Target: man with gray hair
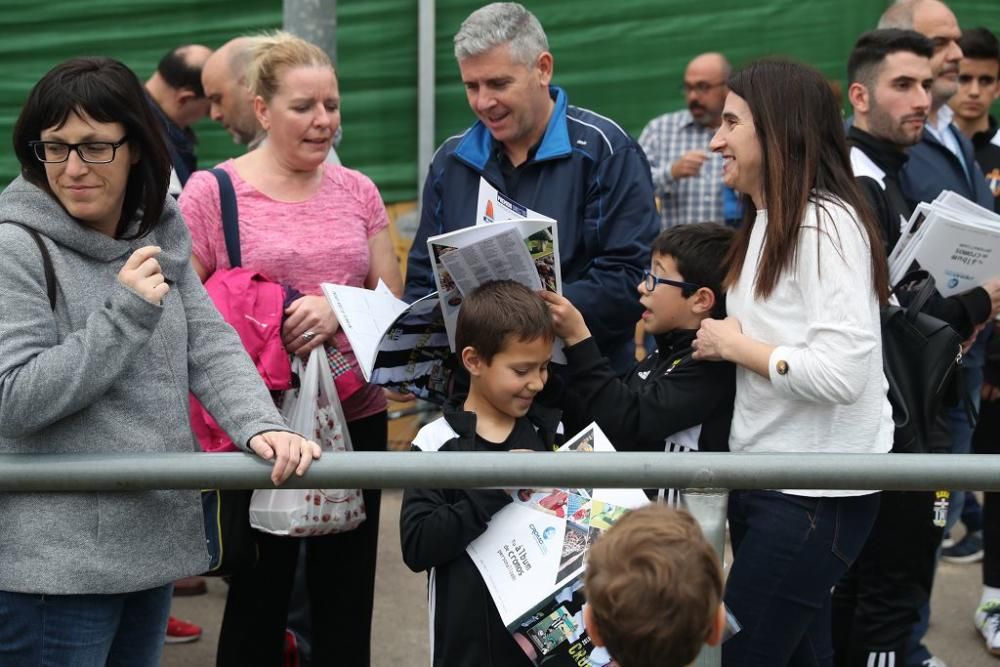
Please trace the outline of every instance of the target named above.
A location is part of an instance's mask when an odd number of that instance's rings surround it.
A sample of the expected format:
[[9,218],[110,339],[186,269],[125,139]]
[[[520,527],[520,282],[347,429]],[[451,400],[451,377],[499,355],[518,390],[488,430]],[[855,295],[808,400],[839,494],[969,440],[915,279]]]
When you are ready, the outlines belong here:
[[659,230],[648,163],[639,145],[612,120],[588,110],[569,105],[565,91],[552,85],[553,60],[544,31],[535,16],[518,3],[492,3],[470,14],[454,38],[455,54],[470,107],[479,120],[463,134],[449,139],[436,152],[424,186],[420,224],[408,261],[406,298],[411,301],[435,289],[425,240],[430,236],[474,225],[477,219],[477,195],[482,179],[514,201],[557,220],[564,294],[580,309],[600,348],[620,373],[633,365],[633,332],[642,310],[630,295],[648,267],[650,245]]

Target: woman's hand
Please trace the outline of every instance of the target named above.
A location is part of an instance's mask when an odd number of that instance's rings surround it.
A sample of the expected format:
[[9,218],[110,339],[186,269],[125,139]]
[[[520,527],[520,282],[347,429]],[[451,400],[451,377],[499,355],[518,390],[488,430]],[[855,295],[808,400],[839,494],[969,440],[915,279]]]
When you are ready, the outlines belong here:
[[161,252],[161,248],[157,246],[145,246],[134,251],[118,274],[118,281],[133,291],[147,301],[159,306],[169,290],[169,286],[166,282],[156,258]]
[[300,477],[306,472],[314,459],[318,460],[321,455],[321,449],[317,443],[307,440],[295,433],[280,431],[267,431],[254,436],[249,442],[249,447],[259,456],[265,460],[274,460],[271,478],[276,487],[285,481],[294,473]]
[[693,359],[715,361],[732,360],[728,353],[732,343],[742,335],[742,328],[740,322],[735,317],[728,317],[724,320],[708,319],[703,320],[696,337],[692,344],[694,350]]
[[567,345],[572,346],[592,336],[588,329],[581,313],[570,301],[563,296],[548,290],[542,290],[537,292],[547,304],[551,315],[556,333]]
[[282,330],[283,343],[287,351],[305,359],[312,350],[325,342],[331,341],[334,334],[340,326],[325,296],[316,296],[306,295],[292,302],[285,311],[286,318]]

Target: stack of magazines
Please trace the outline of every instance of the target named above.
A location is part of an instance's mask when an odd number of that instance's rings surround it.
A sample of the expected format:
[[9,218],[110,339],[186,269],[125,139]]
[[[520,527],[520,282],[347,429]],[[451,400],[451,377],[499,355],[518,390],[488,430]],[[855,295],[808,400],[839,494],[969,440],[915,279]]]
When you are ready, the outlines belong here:
[[903,223],[900,238],[889,257],[890,282],[895,286],[910,271],[919,268],[925,270],[933,276],[938,290],[945,297],[964,292],[1000,275],[1000,215],[982,207],[951,191],[944,191],[932,202],[919,204],[908,221]]

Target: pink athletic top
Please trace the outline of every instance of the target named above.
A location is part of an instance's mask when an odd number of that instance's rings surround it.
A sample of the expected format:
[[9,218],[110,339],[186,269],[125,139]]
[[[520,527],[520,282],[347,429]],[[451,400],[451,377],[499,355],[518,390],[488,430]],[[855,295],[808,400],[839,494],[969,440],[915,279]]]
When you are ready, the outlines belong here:
[[[242,266],[259,272],[272,281],[292,287],[303,294],[322,295],[319,283],[324,282],[363,287],[369,270],[369,239],[388,226],[388,218],[378,190],[371,180],[359,172],[325,163],[325,176],[316,194],[302,202],[283,202],[267,196],[242,179],[229,160],[219,165],[231,176],[237,199]],[[221,209],[217,181],[208,171],[192,173],[179,199],[182,214],[191,232],[194,255],[209,273],[229,267],[221,221]],[[381,387],[369,385],[342,401],[346,419],[351,421],[385,411],[386,404]],[[354,371],[361,377],[355,356],[345,335],[338,329],[333,342],[349,361]]]

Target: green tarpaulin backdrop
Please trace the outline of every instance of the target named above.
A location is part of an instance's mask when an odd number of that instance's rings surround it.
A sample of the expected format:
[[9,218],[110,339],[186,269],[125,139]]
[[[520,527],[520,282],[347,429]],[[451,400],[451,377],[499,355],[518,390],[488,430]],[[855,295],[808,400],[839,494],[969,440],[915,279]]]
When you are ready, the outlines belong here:
[[[707,50],[723,50],[736,65],[764,55],[786,55],[812,63],[832,79],[844,80],[844,61],[856,36],[874,25],[886,2],[869,0],[718,0],[712,3],[689,0],[527,0],[546,29],[555,58],[555,82],[567,89],[571,102],[610,116],[636,136],[650,117],[681,106],[680,84],[684,67],[691,56]],[[122,59],[145,80],[163,53],[177,44],[195,42],[214,47],[236,35],[280,26],[281,3],[271,0],[0,0],[0,184],[8,182],[18,171],[10,144],[12,126],[28,90],[49,67],[74,55],[106,55]],[[388,202],[416,199],[417,109],[417,0],[339,0],[337,10],[338,66],[343,104],[344,139],[340,149],[343,162],[372,176]],[[438,0],[436,18],[437,44],[436,140],[463,130],[472,121],[452,54],[452,36],[463,18],[482,3],[466,0]],[[207,119],[198,125],[201,166],[206,167],[243,151]],[[964,27],[983,25],[1000,32],[1000,1],[963,0],[950,3]]]

